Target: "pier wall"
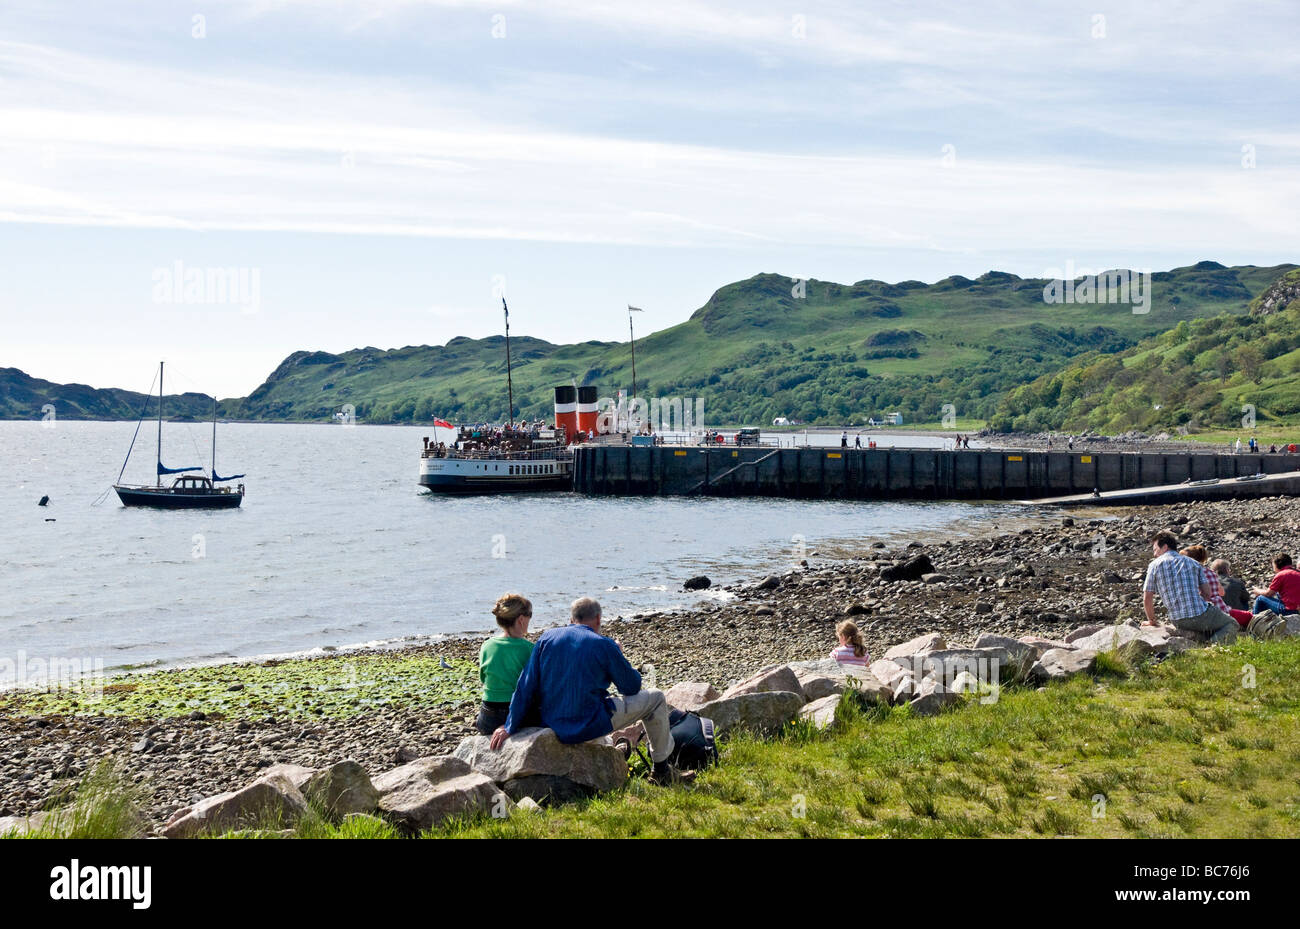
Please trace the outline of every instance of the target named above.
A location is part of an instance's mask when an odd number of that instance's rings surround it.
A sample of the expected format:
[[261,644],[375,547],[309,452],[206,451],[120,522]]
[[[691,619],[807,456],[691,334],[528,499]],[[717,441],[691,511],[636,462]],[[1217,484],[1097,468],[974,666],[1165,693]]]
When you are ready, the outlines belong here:
[[1300,468],[1300,455],[1254,454],[989,450],[807,448],[591,445],[575,448],[574,489],[592,495],[701,495],[865,499],[1022,499],[1158,486],[1194,480],[1292,472]]

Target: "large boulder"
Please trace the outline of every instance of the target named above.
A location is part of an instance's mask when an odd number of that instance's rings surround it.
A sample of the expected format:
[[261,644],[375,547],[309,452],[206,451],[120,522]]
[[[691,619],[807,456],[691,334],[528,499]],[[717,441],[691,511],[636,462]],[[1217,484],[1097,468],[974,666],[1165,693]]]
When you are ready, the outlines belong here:
[[366,770],[356,760],[343,760],[320,770],[292,764],[276,764],[266,770],[262,776],[278,775],[285,777],[299,789],[309,803],[316,806],[337,822],[350,813],[371,813],[377,808],[379,792],[372,784]]
[[769,692],[789,692],[804,695],[796,673],[789,665],[774,665],[762,669],[753,675],[733,685],[724,692],[722,697],[726,698],[750,694]]
[[921,716],[931,716],[936,715],[945,709],[962,701],[960,694],[946,688],[938,682],[932,679],[924,679],[919,684],[917,695],[908,704],[913,714]]
[[700,708],[699,714],[714,721],[716,734],[722,736],[734,730],[744,728],[759,734],[774,734],[796,717],[805,702],[802,694],[783,691],[767,691],[720,698]]
[[1068,649],[1074,647],[1063,640],[1055,640],[1033,635],[1025,635],[1018,640],[1034,650],[1036,656],[1039,660],[1044,653],[1052,649]]
[[891,660],[902,658],[909,658],[917,653],[939,650],[946,648],[946,642],[940,633],[931,633],[916,637],[892,647],[885,652],[884,659]]
[[432,783],[459,777],[471,772],[470,766],[464,761],[450,755],[421,757],[376,776],[371,784],[381,796],[400,788],[414,779],[422,779]]
[[818,729],[826,729],[836,726],[840,721],[838,717],[838,711],[843,699],[840,694],[833,694],[816,700],[805,705],[799,710],[799,717],[810,720]]
[[1077,627],[1069,632],[1063,637],[1063,641],[1069,644],[1073,645],[1079,640],[1091,636],[1097,632],[1111,627],[1101,624],[1087,624]]
[[488,777],[473,771],[448,778],[432,781],[416,772],[410,770],[400,782],[381,794],[379,808],[385,818],[406,832],[413,834],[429,829],[453,817],[472,817],[482,814],[506,817],[515,806],[510,797]]
[[1094,649],[1050,649],[1042,655],[1030,670],[1030,679],[1040,682],[1064,679],[1082,673],[1092,673],[1095,668],[1097,653]]
[[800,686],[800,691],[808,702],[816,701],[828,696],[843,692],[847,676],[842,666],[832,658],[792,662],[788,665],[795,673]]
[[347,759],[336,763],[312,775],[301,789],[307,800],[325,811],[332,819],[339,819],[351,813],[371,813],[377,808],[379,796],[366,771],[356,760]]
[[1138,627],[1122,624],[1104,628],[1090,635],[1070,642],[1073,648],[1092,650],[1096,652],[1115,652],[1130,662],[1140,660],[1155,652],[1181,650],[1180,646],[1170,646],[1171,637],[1163,628],[1150,626]]
[[806,673],[799,675],[799,681],[802,693],[806,700],[812,702],[842,693],[846,685],[846,677],[835,677],[818,674]]
[[880,577],[883,581],[891,583],[902,581],[920,581],[925,575],[935,573],[935,568],[929,557],[924,554],[920,554],[904,562],[888,566],[881,570]]
[[910,673],[906,673],[892,688],[892,704],[898,706],[909,703],[918,695],[920,688],[919,682]]
[[842,693],[847,687],[856,690],[861,697],[887,703],[892,699],[892,691],[868,668],[849,667],[829,658],[792,662],[788,665],[794,671],[799,680],[804,697],[810,702],[835,694]]
[[1003,647],[953,648],[921,653],[899,663],[910,669],[916,679],[934,678],[949,687],[958,673],[968,671],[983,683],[1020,680],[1026,676],[1034,661],[1034,651],[1022,643],[1016,642],[1018,649],[1014,651]]
[[531,727],[523,729],[507,739],[499,750],[493,751],[486,736],[474,736],[464,739],[452,755],[468,764],[473,770],[501,783],[537,775],[564,778],[596,792],[610,791],[625,786],[628,774],[627,761],[619,750],[606,741],[598,740],[571,745],[562,744],[550,728]]
[[708,682],[683,682],[675,685],[665,692],[665,699],[670,707],[686,711],[694,711],[705,704],[720,697],[720,692]]
[[903,678],[910,676],[910,672],[900,664],[891,660],[881,659],[871,664],[869,669],[874,677],[892,691]]
[[177,811],[164,827],[163,834],[168,838],[188,838],[204,833],[219,833],[237,829],[266,828],[280,829],[293,826],[308,809],[307,800],[293,782],[283,775],[265,775],[242,789],[207,798],[193,805]]
[[303,791],[306,784],[320,769],[289,763],[278,763],[267,768],[261,773],[262,778],[276,776],[283,777],[291,782],[299,791]]

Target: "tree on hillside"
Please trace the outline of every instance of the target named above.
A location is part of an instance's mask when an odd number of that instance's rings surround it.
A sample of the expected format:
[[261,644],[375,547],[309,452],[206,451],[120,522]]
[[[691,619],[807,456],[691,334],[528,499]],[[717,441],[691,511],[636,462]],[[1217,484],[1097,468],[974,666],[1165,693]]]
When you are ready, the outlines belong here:
[[1261,352],[1253,345],[1246,345],[1237,352],[1237,361],[1244,376],[1255,383],[1260,383],[1262,376],[1262,366],[1264,359]]

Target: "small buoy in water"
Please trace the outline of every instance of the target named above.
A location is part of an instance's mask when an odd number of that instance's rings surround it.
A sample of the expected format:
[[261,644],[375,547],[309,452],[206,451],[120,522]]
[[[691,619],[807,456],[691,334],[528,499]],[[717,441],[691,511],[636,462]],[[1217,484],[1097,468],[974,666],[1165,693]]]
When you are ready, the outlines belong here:
[[50,499],[48,495],[43,495],[38,503],[39,506],[44,507],[48,505]]

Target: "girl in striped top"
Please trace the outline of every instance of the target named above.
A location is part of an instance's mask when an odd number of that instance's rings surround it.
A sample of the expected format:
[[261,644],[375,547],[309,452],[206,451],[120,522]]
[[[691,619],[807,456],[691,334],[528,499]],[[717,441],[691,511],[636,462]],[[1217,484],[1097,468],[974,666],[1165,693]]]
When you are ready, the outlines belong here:
[[867,668],[870,663],[870,657],[865,646],[862,634],[854,622],[846,620],[841,622],[836,626],[836,630],[839,646],[830,653],[830,657],[850,669]]

